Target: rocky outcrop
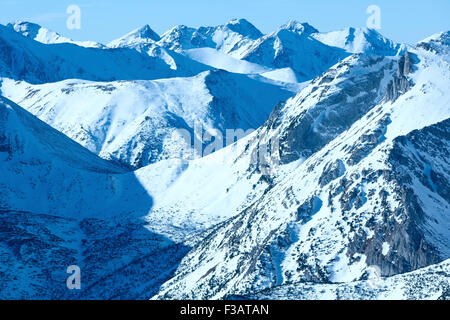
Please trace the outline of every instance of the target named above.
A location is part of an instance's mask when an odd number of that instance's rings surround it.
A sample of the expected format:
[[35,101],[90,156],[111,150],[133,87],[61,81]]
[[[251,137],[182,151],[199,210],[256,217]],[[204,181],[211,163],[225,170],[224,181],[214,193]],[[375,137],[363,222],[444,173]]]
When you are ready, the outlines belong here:
[[414,64],[418,63],[418,58],[413,54],[409,52],[406,52],[405,55],[401,56],[398,61],[398,69],[397,74],[389,83],[386,89],[386,93],[385,98],[386,101],[394,101],[400,96],[409,90],[412,84],[411,80],[407,77],[409,73],[413,72],[414,68]]

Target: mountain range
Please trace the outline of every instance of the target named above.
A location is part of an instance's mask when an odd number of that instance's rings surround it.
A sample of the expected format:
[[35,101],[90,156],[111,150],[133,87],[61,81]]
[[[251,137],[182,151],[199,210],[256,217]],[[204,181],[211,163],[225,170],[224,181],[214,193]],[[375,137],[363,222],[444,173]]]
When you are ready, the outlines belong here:
[[[193,28],[179,25],[160,36],[147,25],[105,45],[92,42],[76,42],[32,23],[19,22],[0,27],[0,268],[3,281],[0,299],[442,299],[449,299],[450,219],[450,32],[438,33],[414,45],[396,44],[374,30],[353,28],[323,33],[308,24],[291,21],[266,36],[244,18],[220,26]],[[78,265],[82,271],[82,290],[66,289],[67,266]],[[243,133],[229,144],[219,140],[231,129],[240,129]]]

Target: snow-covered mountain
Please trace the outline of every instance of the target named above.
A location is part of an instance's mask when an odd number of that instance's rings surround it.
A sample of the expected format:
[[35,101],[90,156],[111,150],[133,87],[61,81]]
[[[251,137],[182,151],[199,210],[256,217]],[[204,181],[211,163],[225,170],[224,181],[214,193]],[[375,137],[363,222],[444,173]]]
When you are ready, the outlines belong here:
[[68,38],[64,37],[57,33],[48,29],[44,28],[37,24],[29,22],[23,21],[17,21],[12,23],[7,24],[7,28],[8,27],[19,33],[36,41],[46,44],[69,43],[84,47],[101,48],[104,46],[99,43],[91,41],[75,41]]
[[154,31],[153,31],[149,25],[144,26],[139,28],[114,41],[110,42],[107,46],[113,48],[127,47],[145,43],[153,43],[158,41],[161,39],[159,35]]
[[[8,100],[0,96],[0,268],[3,284],[0,289],[0,298],[5,299],[115,299],[119,298],[138,299],[150,298],[157,290],[160,284],[169,278],[177,264],[188,248],[147,230],[141,216],[149,211],[154,202],[133,173],[126,173],[123,168],[101,159]],[[83,270],[82,291],[69,291],[66,286],[67,268],[71,265],[77,265]]]
[[[355,55],[346,59],[319,77],[283,106],[275,110],[267,122],[255,135],[259,138],[253,143],[250,137],[236,163],[271,137],[278,137],[280,148],[264,162],[271,165],[278,157],[281,165],[277,173],[261,175],[258,171],[241,170],[242,177],[235,181],[245,180],[245,176],[259,175],[260,187],[266,189],[257,195],[251,190],[251,199],[226,221],[219,224],[214,224],[193,242],[193,248],[180,264],[175,277],[165,284],[156,298],[171,299],[178,298],[215,299],[237,295],[244,296],[295,283],[312,282],[319,287],[327,283],[349,283],[366,278],[371,266],[377,266],[383,278],[405,273],[444,261],[450,257],[450,227],[447,217],[450,212],[449,184],[450,96],[447,89],[450,79],[448,56],[421,49],[424,45],[401,57],[375,57]],[[217,197],[225,204],[232,186],[227,186]],[[434,44],[448,51],[444,42]],[[162,215],[163,208],[158,208],[158,215]],[[385,290],[395,290],[394,285]],[[190,215],[191,227],[194,218]]]
[[225,53],[229,53],[259,38],[263,35],[258,29],[245,19],[235,19],[224,25],[213,27],[201,27],[197,29],[189,27],[183,25],[177,26],[163,34],[158,44],[171,50],[180,51],[196,48],[212,48]]
[[406,49],[406,45],[397,44],[381,35],[380,33],[375,30],[367,28],[354,28],[350,27],[342,30],[325,33],[316,33],[312,34],[313,37],[323,43],[330,46],[341,48],[351,53],[363,53],[387,56],[393,56],[404,53]]
[[[36,118],[21,108],[5,98],[1,96],[1,120],[0,129],[2,178],[0,208],[5,209],[12,209],[20,211],[33,211],[37,213],[58,213],[58,215],[67,215],[62,213],[68,210],[70,214],[74,216],[94,213],[90,208],[93,204],[86,200],[81,199],[82,195],[75,191],[81,187],[99,195],[104,186],[94,177],[110,173],[124,173],[126,168],[118,166],[99,158],[92,153],[64,135]],[[68,200],[74,200],[78,198],[79,202],[78,208],[65,207]],[[86,172],[85,176],[77,177],[77,172]],[[59,197],[60,202],[54,200]]]
[[296,21],[290,21],[271,34],[264,35],[247,21],[242,19],[232,21],[225,25],[216,27],[202,27],[197,29],[184,26],[178,26],[164,34],[158,44],[166,48],[180,52],[192,59],[211,66],[234,72],[252,74],[260,74],[268,78],[293,83],[309,80],[321,74],[334,64],[353,53],[361,53],[393,56],[406,52],[406,46],[398,44],[384,37],[375,30],[364,28],[348,28],[343,30],[326,33],[322,33],[307,23],[300,23]]
[[79,79],[99,81],[132,80],[146,80],[182,76],[192,76],[211,68],[193,61],[189,64],[184,64],[179,67],[175,68],[159,57],[150,56],[129,48],[112,49],[98,48],[86,48],[69,43],[51,44],[44,44],[25,37],[11,28],[0,25],[0,76],[29,82],[34,84],[60,81],[67,79]]
[[[215,27],[201,27],[197,29],[181,25],[173,28],[167,32],[161,37],[157,34],[147,25],[135,30],[124,36],[107,44],[111,48],[132,48],[154,57],[159,57],[174,68],[178,65],[192,64],[195,60],[198,63],[232,72],[244,74],[261,74],[266,72],[273,71],[269,68],[247,62],[233,56],[231,52],[247,45],[261,36],[263,34],[245,19],[238,19],[228,22],[227,24]],[[269,76],[266,78],[277,80],[281,77],[275,78]],[[287,82],[296,82],[296,80]]]
[[127,81],[103,83],[75,80],[68,80],[52,84],[34,85],[7,79],[0,82],[0,90],[3,95],[16,102],[41,119],[95,153],[106,159],[113,159],[136,168],[164,159],[173,158],[192,158],[192,142],[177,134],[179,130],[185,130],[193,135],[204,135],[203,131],[212,132],[219,131],[225,138],[227,129],[239,128],[243,130],[256,129],[263,124],[276,104],[287,99],[293,95],[291,91],[260,79],[216,70],[204,72],[194,77],[186,78],[175,78],[151,81]]
[[202,61],[198,61],[174,51],[168,49],[158,44],[158,41],[162,38],[155,32],[147,24],[129,33],[122,37],[111,42],[107,46],[107,48],[120,49],[131,49],[148,56],[161,60],[172,70],[175,75],[178,69],[181,76],[187,72],[192,75],[196,74],[202,71],[210,69]]
[[239,57],[244,60],[274,69],[283,69],[290,68],[299,82],[310,80],[319,75],[342,59],[349,55],[347,52],[339,48],[327,46],[310,35],[318,31],[308,24],[302,24],[295,21],[292,21],[287,24],[282,26],[275,32],[262,37],[243,50],[239,50]]
[[[243,298],[274,299],[370,299],[374,298],[443,299],[449,296],[450,222],[450,49],[449,32],[439,33],[409,48],[396,45],[369,29],[322,34],[308,24],[292,22],[265,36],[244,20],[235,20],[223,26],[186,31],[187,37],[172,30],[160,38],[146,26],[120,39],[115,48],[86,48],[72,44],[43,44],[0,25],[0,272],[2,279],[0,298],[84,299],[236,299]],[[197,140],[196,123],[208,131],[259,128],[226,147],[200,158],[190,160],[192,140],[187,143],[179,134],[181,128]],[[82,272],[82,291],[66,290],[67,265],[80,265]],[[241,75],[194,64],[190,57],[195,54],[203,60],[208,49],[209,66],[232,65]],[[280,80],[290,78],[295,82],[312,79],[298,86],[267,80],[267,75]],[[77,71],[82,66],[90,73]]]

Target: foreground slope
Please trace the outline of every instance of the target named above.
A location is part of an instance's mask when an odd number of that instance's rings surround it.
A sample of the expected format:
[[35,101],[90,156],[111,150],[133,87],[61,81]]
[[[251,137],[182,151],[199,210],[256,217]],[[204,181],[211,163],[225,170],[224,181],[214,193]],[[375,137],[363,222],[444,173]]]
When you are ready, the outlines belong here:
[[302,300],[368,300],[446,300],[450,299],[450,260],[412,272],[385,278],[375,276],[371,279],[355,282],[336,284],[324,284],[300,283],[272,288],[261,292],[251,297],[252,299],[271,300],[281,300],[285,299]]
[[[168,279],[179,261],[188,248],[147,230],[141,216],[145,215],[152,206],[152,199],[133,174],[124,174],[124,169],[99,158],[71,140],[42,122],[7,99],[0,97],[0,269],[3,284],[0,289],[0,299],[145,299],[154,294],[161,283]],[[82,271],[82,291],[71,291],[66,288],[67,268],[71,265],[78,265]]]
[[[260,197],[241,209],[239,214],[205,232],[194,245],[194,249],[184,258],[174,278],[165,284],[156,298],[170,299],[199,298],[214,299],[237,295],[247,295],[277,286],[303,282],[312,282],[317,284],[350,282],[366,278],[371,266],[376,266],[383,277],[405,273],[444,261],[450,257],[449,193],[450,181],[449,163],[450,145],[450,97],[446,88],[450,82],[448,46],[445,35],[431,41],[430,45],[420,44],[414,52],[396,58],[356,55],[348,58],[328,71],[274,112],[268,121],[257,133],[259,141],[279,136],[280,149],[265,160],[270,165],[278,159],[282,165],[277,173],[266,174],[267,188]],[[258,148],[258,144],[249,143],[245,150]]]

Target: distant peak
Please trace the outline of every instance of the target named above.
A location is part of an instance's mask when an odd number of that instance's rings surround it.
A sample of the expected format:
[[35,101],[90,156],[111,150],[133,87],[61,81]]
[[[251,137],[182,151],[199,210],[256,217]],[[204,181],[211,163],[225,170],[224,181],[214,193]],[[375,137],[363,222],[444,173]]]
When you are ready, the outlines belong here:
[[189,27],[185,25],[178,25],[170,29],[167,33],[180,32],[188,31],[192,31],[196,29],[195,28]]
[[348,33],[350,35],[361,34],[375,36],[377,37],[382,36],[379,32],[375,29],[364,27],[357,28],[353,27],[349,27],[344,29],[344,31]]
[[26,21],[18,20],[13,22],[8,24],[8,25],[13,26],[23,26],[34,27],[38,27],[40,28],[41,26],[35,23],[30,22]]
[[244,19],[240,18],[242,19],[233,19],[228,22],[227,25],[234,25],[238,24],[242,25],[253,26],[248,20]]
[[295,20],[290,20],[287,24],[283,25],[280,29],[285,30],[287,30],[301,34],[309,34],[316,33],[320,32],[318,30],[307,23],[301,23]]
[[159,35],[151,29],[150,25],[145,25],[132,31],[118,39],[113,41],[108,44],[108,47],[115,48],[133,46],[144,44],[148,44],[150,39],[150,42],[155,42],[161,39]]
[[137,35],[141,38],[150,39],[155,41],[159,41],[160,40],[160,36],[147,24],[139,28],[132,32],[130,33],[133,34]]
[[439,42],[441,42],[445,44],[450,45],[450,31],[444,31],[432,35],[429,37],[419,42],[420,43]]
[[262,32],[259,30],[252,24],[247,20],[245,19],[234,19],[230,21],[224,26],[234,32],[241,34],[241,35],[252,39],[256,39],[261,37],[262,36],[263,36]]
[[12,29],[17,32],[22,34],[25,36],[33,38],[37,35],[39,31],[39,30],[43,28],[39,25],[35,23],[24,21],[20,21],[20,20],[8,24],[7,27]]

